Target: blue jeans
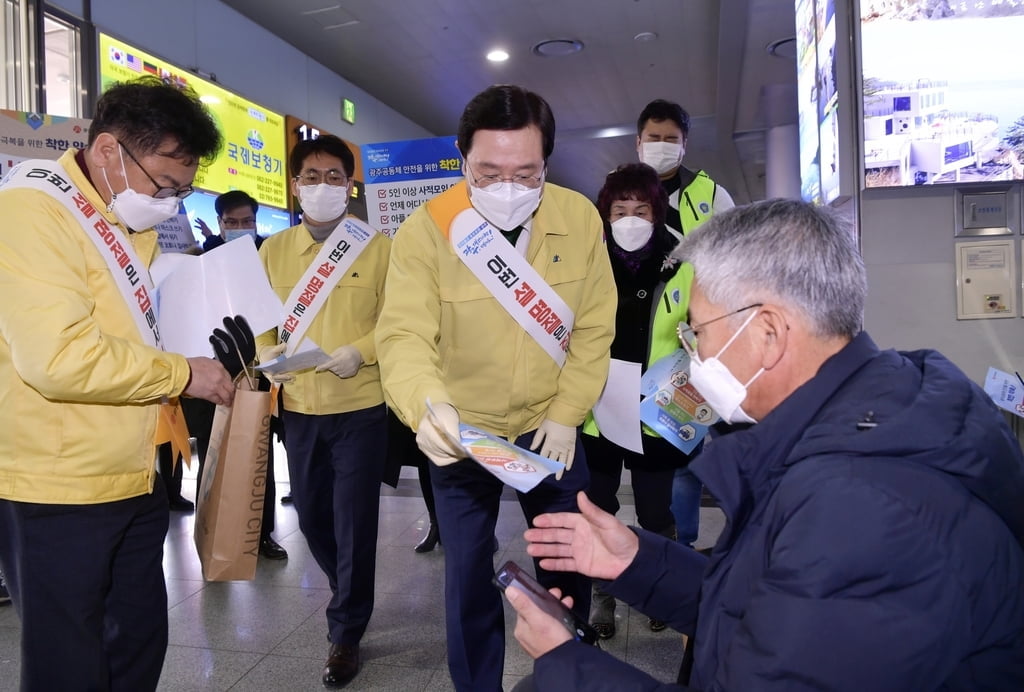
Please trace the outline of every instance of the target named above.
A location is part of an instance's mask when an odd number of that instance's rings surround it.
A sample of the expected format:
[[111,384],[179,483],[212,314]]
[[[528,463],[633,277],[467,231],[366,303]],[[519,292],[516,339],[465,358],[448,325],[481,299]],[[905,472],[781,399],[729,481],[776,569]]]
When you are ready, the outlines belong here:
[[675,469],[672,485],[671,511],[675,518],[679,543],[692,547],[698,538],[700,503],[702,492],[702,485],[699,479],[691,473],[688,467]]

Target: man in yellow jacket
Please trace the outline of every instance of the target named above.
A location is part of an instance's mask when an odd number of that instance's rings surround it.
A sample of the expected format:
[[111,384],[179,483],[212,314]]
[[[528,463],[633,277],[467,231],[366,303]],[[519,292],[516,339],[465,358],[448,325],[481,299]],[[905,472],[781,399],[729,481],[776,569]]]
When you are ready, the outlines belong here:
[[161,550],[168,525],[168,498],[155,473],[155,442],[160,442],[157,419],[170,417],[168,399],[184,394],[228,405],[235,391],[224,367],[211,358],[187,358],[161,350],[147,267],[158,252],[153,225],[176,213],[179,199],[188,195],[199,163],[215,154],[222,140],[215,124],[195,95],[151,79],[112,86],[99,100],[85,151],[68,151],[57,161],[27,161],[8,173],[0,188],[0,429],[0,563],[22,621],[22,690],[91,689],[154,690],[157,685],[167,644],[167,605]]
[[[385,395],[403,420],[417,431],[417,442],[429,459],[446,568],[446,620],[449,671],[457,691],[500,691],[504,652],[504,627],[501,597],[493,585],[492,540],[503,486],[494,476],[457,453],[447,439],[458,438],[460,420],[567,464],[560,480],[551,477],[518,498],[528,521],[543,511],[576,511],[575,493],[586,488],[590,480],[577,430],[604,387],[614,326],[616,295],[600,219],[593,205],[578,193],[545,182],[546,164],[553,147],[555,124],[548,104],[538,95],[516,86],[493,86],[478,94],[465,108],[456,137],[467,179],[417,209],[399,229],[394,243],[384,308],[376,331]],[[576,575],[560,575],[536,569],[541,582],[573,596],[582,618],[588,617],[590,581]],[[426,414],[428,398],[435,414]]]
[[327,577],[333,596],[326,609],[330,646],[321,681],[328,688],[344,687],[359,671],[359,645],[373,610],[380,484],[383,478],[387,446],[387,420],[376,355],[374,332],[383,298],[391,240],[345,212],[352,192],[355,160],[347,145],[335,136],[323,136],[298,143],[289,156],[293,192],[302,206],[303,223],[265,239],[259,252],[273,289],[285,303],[285,317],[280,327],[258,336],[257,345],[261,363],[301,350],[312,343],[329,353],[331,359],[316,368],[276,377],[283,386],[283,421],[292,500],[310,551]]

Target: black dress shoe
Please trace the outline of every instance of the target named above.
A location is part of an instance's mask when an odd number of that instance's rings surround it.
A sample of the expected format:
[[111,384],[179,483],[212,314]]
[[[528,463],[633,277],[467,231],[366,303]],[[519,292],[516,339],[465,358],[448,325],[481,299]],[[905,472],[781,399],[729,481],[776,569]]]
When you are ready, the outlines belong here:
[[322,682],[325,688],[334,689],[344,687],[357,675],[359,668],[359,646],[355,645],[332,644],[329,653],[322,676]]
[[259,550],[260,555],[268,559],[275,560],[282,560],[287,559],[288,555],[286,550],[271,537],[267,536],[262,539],[260,543]]
[[292,495],[290,493],[285,495],[280,498],[280,502],[282,505],[291,504],[293,503]]
[[439,530],[436,523],[431,523],[425,537],[413,548],[416,553],[424,553],[433,551],[440,542]]
[[195,508],[192,502],[182,497],[177,498],[169,501],[169,506],[171,511],[191,512]]

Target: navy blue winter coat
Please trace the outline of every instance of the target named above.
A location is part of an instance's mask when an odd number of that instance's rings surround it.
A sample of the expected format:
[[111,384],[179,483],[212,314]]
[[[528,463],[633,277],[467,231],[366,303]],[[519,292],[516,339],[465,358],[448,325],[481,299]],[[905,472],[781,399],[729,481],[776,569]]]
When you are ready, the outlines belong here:
[[[606,588],[609,593],[689,634],[696,631],[692,689],[707,691],[818,690],[841,691],[1024,690],[1024,458],[999,411],[953,364],[934,351],[881,352],[863,332],[756,426],[715,439],[691,467],[722,505],[728,524],[709,558],[640,530],[640,552],[630,567]],[[535,681],[539,690],[651,690],[672,688],[592,647],[570,641],[535,661]]]

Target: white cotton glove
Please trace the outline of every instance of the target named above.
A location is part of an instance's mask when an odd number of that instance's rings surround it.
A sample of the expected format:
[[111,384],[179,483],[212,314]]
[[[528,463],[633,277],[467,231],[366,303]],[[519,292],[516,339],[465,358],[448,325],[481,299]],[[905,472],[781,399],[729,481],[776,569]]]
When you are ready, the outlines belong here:
[[316,372],[321,372],[330,371],[338,377],[343,379],[352,377],[356,374],[363,362],[362,357],[357,348],[351,345],[344,345],[335,350],[331,355],[331,359],[325,363],[316,368]]
[[439,466],[446,466],[461,460],[464,456],[463,452],[457,448],[453,441],[460,439],[459,426],[460,418],[457,410],[450,404],[443,403],[433,405],[424,415],[419,424],[416,435],[416,442],[422,452],[435,464]]
[[262,364],[270,362],[283,354],[287,348],[287,344],[283,343],[279,343],[272,346],[267,346],[260,348],[257,355],[258,361]]
[[[263,347],[258,351],[257,358],[260,364],[264,364],[274,360],[283,354],[287,348],[287,344],[283,343]],[[280,373],[274,374],[263,372],[264,376],[271,382],[278,385],[290,383],[295,381],[295,376],[291,373]]]
[[274,384],[278,385],[282,385],[294,382],[296,378],[294,374],[290,373],[279,373],[275,374],[267,373],[263,373],[268,380]]
[[[540,455],[561,462],[565,465],[565,470],[569,470],[573,462],[577,433],[576,428],[557,423],[549,419],[545,419],[537,430],[530,448],[533,452],[540,446]],[[556,480],[560,480],[563,472],[559,472],[556,476]]]

